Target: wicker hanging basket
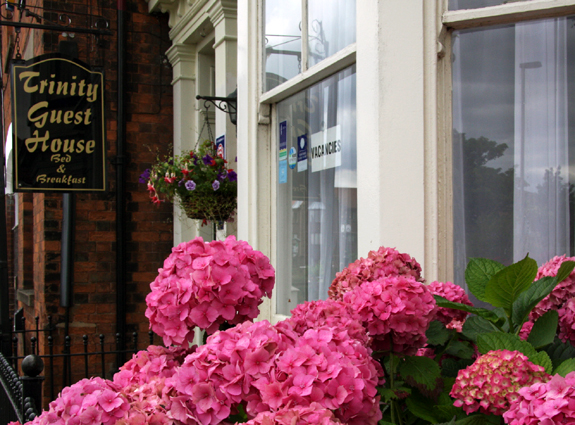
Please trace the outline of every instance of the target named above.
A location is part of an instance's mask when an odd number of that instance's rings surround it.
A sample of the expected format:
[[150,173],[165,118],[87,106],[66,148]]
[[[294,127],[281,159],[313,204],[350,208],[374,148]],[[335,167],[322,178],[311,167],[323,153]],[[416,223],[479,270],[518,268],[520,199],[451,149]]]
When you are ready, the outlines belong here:
[[214,222],[227,221],[236,209],[237,203],[235,194],[231,193],[221,193],[215,192],[210,194],[192,193],[181,200],[182,207],[188,217],[192,219],[204,220]]

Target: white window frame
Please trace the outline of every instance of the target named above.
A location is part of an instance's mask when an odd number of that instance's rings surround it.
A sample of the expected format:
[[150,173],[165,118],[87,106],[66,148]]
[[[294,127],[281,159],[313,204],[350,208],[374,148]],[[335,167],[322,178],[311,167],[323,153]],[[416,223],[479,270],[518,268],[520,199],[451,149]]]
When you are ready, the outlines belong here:
[[[277,264],[276,222],[277,212],[276,202],[277,172],[277,144],[278,125],[275,118],[277,103],[316,84],[328,77],[354,64],[356,60],[356,43],[352,44],[308,69],[307,46],[307,25],[302,25],[302,72],[285,82],[264,93],[263,89],[264,67],[263,60],[264,12],[264,0],[238,0],[238,40],[240,52],[244,41],[250,58],[238,56],[238,120],[242,121],[242,109],[250,123],[245,127],[238,126],[238,140],[246,140],[246,144],[238,144],[239,191],[243,185],[242,174],[246,177],[245,182],[250,188],[245,199],[238,193],[238,238],[247,240],[254,246],[270,257],[272,264]],[[265,301],[260,307],[260,319],[267,319],[274,323],[287,317],[276,313],[276,291],[274,291],[271,301]],[[307,22],[307,0],[302,0],[302,22]],[[249,163],[242,163],[241,158],[242,153],[250,158]],[[242,87],[249,99],[242,99]],[[276,286],[291,283],[276,281]],[[254,100],[254,91],[259,95]]]
[[[562,17],[575,14],[575,0],[528,0],[481,8],[452,11],[448,10],[448,0],[443,0],[443,11],[441,15],[442,33],[449,35],[445,38],[446,56],[451,58],[451,39],[450,34],[455,30],[462,30],[466,29],[518,23],[523,21]],[[446,63],[438,69],[438,84],[443,87],[444,94],[449,93],[448,99],[443,102],[443,113],[437,115],[437,122],[442,123],[444,134],[438,133],[439,138],[446,141],[445,151],[447,152],[445,168],[447,172],[446,187],[449,187],[447,201],[443,205],[444,210],[443,215],[450,217],[446,232],[448,236],[447,245],[449,254],[444,262],[435,279],[453,281],[453,227],[452,212],[453,208],[452,197],[452,166],[451,149],[452,145],[451,96],[451,65]],[[431,238],[435,235],[427,234],[427,238]],[[441,104],[439,98],[437,104]]]
[[[421,263],[426,280],[453,280],[452,158],[451,85],[450,43],[453,30],[575,14],[575,0],[530,0],[471,10],[448,11],[448,0],[356,0],[356,44],[348,47],[308,69],[302,66],[302,73],[265,93],[262,89],[263,68],[262,64],[263,0],[238,0],[238,191],[238,238],[246,240],[271,258],[276,265],[276,222],[277,148],[277,125],[274,121],[276,103],[355,63],[357,88],[358,208],[358,255],[365,257],[369,251],[383,245],[408,253]],[[276,314],[274,299],[262,304],[260,318],[274,322],[284,317]],[[303,43],[302,59],[307,60]]]

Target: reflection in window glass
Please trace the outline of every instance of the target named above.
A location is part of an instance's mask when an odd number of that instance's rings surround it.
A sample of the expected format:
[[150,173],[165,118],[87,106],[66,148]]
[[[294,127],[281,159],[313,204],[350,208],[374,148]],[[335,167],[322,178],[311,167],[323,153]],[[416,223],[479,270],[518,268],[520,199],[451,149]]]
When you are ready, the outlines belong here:
[[355,65],[278,104],[277,109],[279,128],[277,231],[278,249],[277,254],[277,281],[285,284],[277,284],[277,313],[286,314],[299,303],[308,300],[324,299],[335,274],[357,258],[357,208],[356,98]]
[[301,72],[301,0],[265,0],[264,62],[265,72],[264,91],[268,91]]
[[[449,0],[449,10],[475,9],[479,8],[499,5],[518,2],[516,0]],[[520,0],[523,1],[532,1],[530,0]]]
[[347,46],[355,42],[356,38],[356,27],[355,0],[309,0],[308,5],[308,37],[309,41],[308,54],[309,67],[332,55]]
[[573,18],[558,18],[476,30],[455,31],[453,35],[453,140],[454,233],[455,276],[458,283],[463,284],[463,275],[468,259],[472,257],[485,257],[507,264],[520,260],[527,254],[541,264],[556,255],[574,255],[575,128],[575,31]]

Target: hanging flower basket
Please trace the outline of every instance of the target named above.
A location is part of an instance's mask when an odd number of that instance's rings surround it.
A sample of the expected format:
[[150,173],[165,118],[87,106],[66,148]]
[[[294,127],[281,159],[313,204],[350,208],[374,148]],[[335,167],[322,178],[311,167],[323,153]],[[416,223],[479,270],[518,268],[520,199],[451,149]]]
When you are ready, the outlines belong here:
[[158,159],[157,163],[143,173],[140,179],[141,183],[146,183],[152,202],[159,204],[166,201],[178,203],[190,219],[197,219],[206,222],[228,221],[236,208],[237,180],[237,175],[233,169],[228,168],[226,160],[217,155],[215,144],[209,140],[199,144],[196,150],[184,152],[180,155]]
[[237,203],[235,193],[215,193],[209,194],[191,194],[181,201],[181,206],[188,218],[193,219],[210,221],[214,222],[219,221],[227,221],[236,209]]

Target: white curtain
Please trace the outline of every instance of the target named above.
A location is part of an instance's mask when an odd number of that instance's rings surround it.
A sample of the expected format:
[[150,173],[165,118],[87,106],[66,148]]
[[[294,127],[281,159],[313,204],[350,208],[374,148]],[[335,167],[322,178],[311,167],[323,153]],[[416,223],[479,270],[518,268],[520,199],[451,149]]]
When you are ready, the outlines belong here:
[[514,201],[514,262],[522,259],[527,253],[541,265],[555,255],[569,253],[569,233],[568,174],[567,101],[567,54],[566,41],[567,23],[565,18],[515,24],[515,31],[515,168]]
[[453,132],[452,136],[453,150],[453,167],[452,172],[453,198],[455,201],[453,207],[453,222],[454,236],[453,240],[454,260],[454,281],[467,290],[464,276],[468,258],[466,250],[465,204],[463,157],[463,140],[462,97],[463,86],[462,86],[460,52],[460,36],[454,36],[452,40],[452,57],[457,60],[453,62],[452,74],[453,88],[452,108],[453,112]]

